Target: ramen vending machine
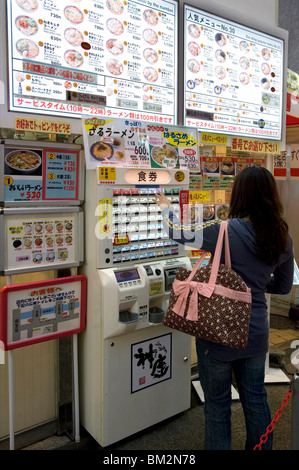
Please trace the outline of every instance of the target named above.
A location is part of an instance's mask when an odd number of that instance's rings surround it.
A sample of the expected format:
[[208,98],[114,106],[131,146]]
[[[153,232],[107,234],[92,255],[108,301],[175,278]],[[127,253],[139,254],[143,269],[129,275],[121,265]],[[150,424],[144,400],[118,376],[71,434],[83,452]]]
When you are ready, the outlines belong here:
[[191,341],[189,336],[166,327],[162,324],[172,284],[179,266],[190,268],[190,262],[185,248],[169,238],[163,229],[161,212],[155,201],[156,191],[164,191],[171,200],[175,210],[179,211],[180,190],[188,188],[189,179],[188,171],[172,169],[143,169],[100,166],[87,172],[85,205],[86,225],[86,244],[84,272],[88,279],[87,304],[87,327],[81,338],[80,358],[81,390],[81,421],[86,430],[104,447],[122,439],[187,409],[190,405]]

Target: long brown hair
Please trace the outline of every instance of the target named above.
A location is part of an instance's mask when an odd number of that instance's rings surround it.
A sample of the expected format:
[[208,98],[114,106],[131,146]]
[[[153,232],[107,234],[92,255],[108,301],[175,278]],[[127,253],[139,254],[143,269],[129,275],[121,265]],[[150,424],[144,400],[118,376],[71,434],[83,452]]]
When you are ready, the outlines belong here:
[[280,198],[275,180],[271,172],[264,168],[258,166],[254,166],[243,169],[237,176],[233,186],[230,203],[229,218],[249,218],[254,227],[256,235],[256,241],[259,257],[264,260],[267,264],[273,265],[277,262],[281,254],[285,252],[288,241],[288,226],[286,222],[283,218],[283,206]]

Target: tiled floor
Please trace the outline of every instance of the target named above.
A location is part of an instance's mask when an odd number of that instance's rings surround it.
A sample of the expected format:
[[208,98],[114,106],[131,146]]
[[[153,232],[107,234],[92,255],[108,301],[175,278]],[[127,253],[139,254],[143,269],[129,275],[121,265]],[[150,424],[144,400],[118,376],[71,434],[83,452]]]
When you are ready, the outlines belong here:
[[286,329],[287,330],[279,330],[271,328],[270,329],[270,342],[269,340],[270,347],[276,347],[279,345],[292,340],[299,339],[299,331]]

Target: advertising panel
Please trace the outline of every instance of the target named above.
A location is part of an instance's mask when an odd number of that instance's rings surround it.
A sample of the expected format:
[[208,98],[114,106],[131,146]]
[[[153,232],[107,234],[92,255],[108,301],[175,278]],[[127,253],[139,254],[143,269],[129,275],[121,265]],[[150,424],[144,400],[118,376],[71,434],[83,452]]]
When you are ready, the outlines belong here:
[[198,138],[196,129],[187,129],[183,127],[151,124],[131,119],[107,119],[87,118],[82,120],[86,163],[86,168],[91,169],[101,165],[108,166],[157,168],[177,168],[195,170],[199,169]]
[[284,65],[284,41],[279,38],[189,6],[185,4],[184,11],[184,122],[188,127],[192,126],[205,131],[277,140],[282,138],[283,75]]
[[83,175],[84,169],[80,157],[79,146],[73,145],[64,146],[57,144],[30,142],[23,141],[20,143],[8,140],[0,144],[0,155],[1,159],[0,168],[0,201],[4,206],[43,205],[77,205],[84,199],[84,186]]
[[82,332],[85,327],[86,289],[86,277],[81,275],[64,278],[6,286],[1,289],[0,339],[5,349],[9,350],[28,345]]
[[125,2],[118,0],[75,0],[71,2],[62,2],[58,0],[8,0],[8,35],[10,102],[10,110],[34,113],[46,113],[51,115],[79,117],[83,114],[100,114],[120,117],[124,111],[131,113],[132,117],[150,121],[162,119],[169,123],[176,123],[177,19],[177,4],[175,0],[158,0],[154,3],[149,0],[129,0]]

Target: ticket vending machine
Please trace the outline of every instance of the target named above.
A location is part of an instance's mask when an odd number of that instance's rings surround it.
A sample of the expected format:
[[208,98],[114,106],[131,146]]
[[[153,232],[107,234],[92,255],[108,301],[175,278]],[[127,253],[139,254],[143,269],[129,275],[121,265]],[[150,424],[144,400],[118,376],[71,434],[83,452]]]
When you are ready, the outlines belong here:
[[101,446],[105,447],[189,408],[190,404],[191,368],[190,360],[191,350],[191,341],[189,336],[166,327],[162,323],[176,271],[179,266],[191,268],[186,248],[169,239],[163,229],[161,211],[154,201],[156,191],[165,191],[179,211],[180,189],[188,189],[188,173],[180,170],[156,170],[100,167],[95,170],[87,171],[87,177],[85,206],[86,248],[83,272],[87,277],[87,312],[86,329],[81,336],[80,353],[80,383],[81,423]]

